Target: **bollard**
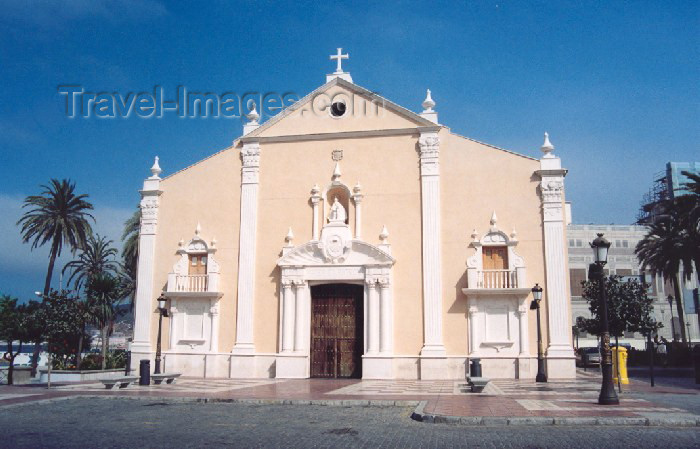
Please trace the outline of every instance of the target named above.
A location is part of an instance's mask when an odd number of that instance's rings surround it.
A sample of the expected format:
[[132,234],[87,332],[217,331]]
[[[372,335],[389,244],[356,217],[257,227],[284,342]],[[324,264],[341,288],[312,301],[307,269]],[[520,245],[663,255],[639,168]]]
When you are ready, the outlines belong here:
[[147,386],[150,385],[150,360],[146,359],[140,359],[139,375],[140,373],[139,385],[143,385]]
[[125,374],[125,376],[129,376],[131,371],[131,352],[130,350],[126,352]]
[[[629,383],[629,379],[627,373],[627,360],[628,356],[626,348],[620,346],[613,348],[613,381],[618,384],[618,372],[620,375],[619,383],[627,385]],[[617,362],[619,359],[619,371],[618,369]]]
[[482,371],[481,367],[480,360],[479,358],[474,358],[470,359],[470,377],[474,377],[478,378],[482,377]]
[[696,384],[700,384],[700,345],[696,345],[693,349],[692,357],[695,370],[695,382]]

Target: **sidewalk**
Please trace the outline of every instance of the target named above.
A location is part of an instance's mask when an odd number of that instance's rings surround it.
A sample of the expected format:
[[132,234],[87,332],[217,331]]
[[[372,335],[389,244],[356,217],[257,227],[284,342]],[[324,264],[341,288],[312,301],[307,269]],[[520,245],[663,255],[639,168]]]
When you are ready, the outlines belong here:
[[264,379],[208,379],[182,378],[175,384],[142,387],[134,384],[125,389],[107,390],[99,383],[90,382],[54,385],[49,391],[44,385],[0,386],[0,408],[81,396],[183,401],[312,404],[336,406],[414,406],[413,419],[427,423],[444,423],[466,425],[611,425],[700,426],[700,415],[674,405],[674,395],[689,395],[690,400],[700,402],[700,390],[693,388],[656,387],[634,380],[620,393],[620,406],[598,406],[597,401],[600,385],[599,373],[579,371],[576,380],[551,380],[547,383],[538,384],[531,380],[492,380],[482,394],[471,393],[465,381],[369,380],[332,380],[312,379],[290,380]]

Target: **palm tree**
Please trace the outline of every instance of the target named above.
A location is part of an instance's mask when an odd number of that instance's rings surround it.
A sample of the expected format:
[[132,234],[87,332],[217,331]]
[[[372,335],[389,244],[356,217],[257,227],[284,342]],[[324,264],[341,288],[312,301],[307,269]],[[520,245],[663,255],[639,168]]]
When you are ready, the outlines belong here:
[[[48,298],[55,260],[61,255],[64,243],[68,245],[72,251],[84,247],[87,237],[92,231],[88,218],[95,220],[88,210],[93,210],[93,205],[86,200],[87,194],[75,195],[75,184],[66,179],[61,180],[51,179],[48,185],[42,185],[43,190],[40,195],[29,196],[24,200],[23,208],[31,208],[23,214],[17,223],[21,228],[23,242],[27,243],[33,239],[31,250],[52,241],[49,257],[49,263],[43,293],[43,298]],[[35,341],[31,364],[32,370],[31,375],[35,376],[36,372],[41,340]]]
[[647,267],[655,274],[661,274],[664,279],[672,283],[674,290],[682,340],[685,344],[687,341],[686,330],[684,321],[683,304],[680,288],[679,275],[686,279],[690,279],[692,275],[693,250],[688,244],[688,231],[683,225],[683,217],[677,207],[669,207],[666,214],[650,225],[648,234],[636,245],[635,252],[641,264]]
[[93,205],[86,200],[87,194],[75,195],[75,184],[65,179],[61,180],[51,179],[48,185],[42,185],[43,190],[41,194],[29,196],[24,200],[23,208],[31,208],[23,214],[17,223],[21,228],[23,242],[27,243],[32,240],[32,250],[51,241],[51,245],[48,268],[43,293],[48,297],[55,260],[61,255],[64,244],[68,245],[73,251],[84,246],[88,236],[92,233],[88,218],[94,221],[94,217],[86,211],[93,210]]
[[121,238],[123,245],[121,254],[122,258],[122,267],[120,275],[124,296],[130,299],[130,310],[133,311],[134,299],[136,288],[139,236],[140,228],[141,212],[140,208],[138,208],[129,219],[124,222],[124,230]]
[[98,234],[95,236],[89,236],[87,242],[78,259],[69,262],[63,267],[62,274],[71,269],[71,274],[68,279],[68,283],[73,283],[76,290],[80,290],[84,283],[91,277],[100,273],[107,273],[116,274],[119,268],[119,264],[114,258],[118,253],[116,249],[111,247],[112,241]]
[[683,221],[683,226],[687,232],[687,244],[692,250],[692,260],[695,267],[696,275],[700,281],[700,175],[684,171],[681,173],[691,180],[685,183],[679,190],[687,192],[676,197],[674,207],[678,208],[681,217]]
[[139,207],[129,219],[125,220],[123,233],[121,237],[123,244],[122,252],[121,254],[125,271],[134,278],[137,269],[138,253],[138,242],[140,229],[141,211]]
[[106,366],[106,359],[109,339],[117,313],[116,309],[123,298],[119,279],[107,273],[98,273],[88,278],[86,287],[87,297],[93,322],[101,331],[102,346],[101,350],[102,358],[102,369],[104,370]]

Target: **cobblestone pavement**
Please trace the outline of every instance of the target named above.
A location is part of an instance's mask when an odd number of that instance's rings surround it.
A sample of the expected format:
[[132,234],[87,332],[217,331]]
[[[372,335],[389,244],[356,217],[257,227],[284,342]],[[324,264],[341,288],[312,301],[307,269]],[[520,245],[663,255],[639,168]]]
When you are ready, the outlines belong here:
[[386,407],[337,407],[280,405],[211,404],[134,400],[123,398],[74,398],[74,399],[24,405],[0,413],[3,447],[22,449],[59,448],[206,448],[229,447],[256,448],[563,448],[633,448],[700,448],[700,431],[695,428],[630,427],[549,427],[545,429],[529,427],[462,427],[439,424],[427,425],[407,419],[412,408]]

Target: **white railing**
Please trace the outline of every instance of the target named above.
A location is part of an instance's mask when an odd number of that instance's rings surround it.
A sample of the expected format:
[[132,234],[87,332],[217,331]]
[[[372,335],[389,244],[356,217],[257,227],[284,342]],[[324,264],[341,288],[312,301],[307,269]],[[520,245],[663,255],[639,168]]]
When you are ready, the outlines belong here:
[[205,275],[176,275],[175,284],[175,291],[180,292],[208,292],[208,275],[204,274]]
[[518,286],[516,270],[484,270],[478,272],[478,288],[493,289],[498,289],[517,288]]

